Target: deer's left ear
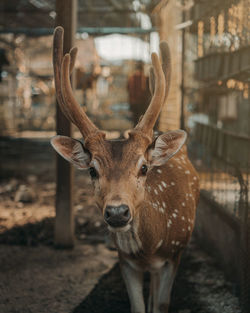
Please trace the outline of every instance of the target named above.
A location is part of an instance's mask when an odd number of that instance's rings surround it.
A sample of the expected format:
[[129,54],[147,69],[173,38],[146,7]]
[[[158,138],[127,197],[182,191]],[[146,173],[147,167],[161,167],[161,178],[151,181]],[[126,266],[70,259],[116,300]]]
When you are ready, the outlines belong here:
[[51,139],[51,143],[54,149],[65,159],[71,163],[76,167],[79,169],[85,169],[89,167],[89,165],[91,158],[89,151],[85,149],[85,148],[81,142],[72,138],[65,136],[56,136]]
[[175,131],[170,131],[161,135],[158,137],[156,139],[149,149],[149,159],[151,163],[151,166],[160,166],[164,164],[179,151],[185,142],[187,135],[185,131],[181,130],[177,130]]

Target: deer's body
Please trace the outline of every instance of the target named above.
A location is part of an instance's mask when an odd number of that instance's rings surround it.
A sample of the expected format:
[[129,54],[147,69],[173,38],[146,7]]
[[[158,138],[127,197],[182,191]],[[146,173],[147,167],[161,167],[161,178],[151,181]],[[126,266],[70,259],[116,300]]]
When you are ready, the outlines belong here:
[[194,225],[196,208],[199,196],[199,187],[197,175],[185,152],[180,151],[177,155],[170,160],[164,166],[156,167],[149,173],[146,182],[146,191],[144,201],[140,204],[138,222],[131,230],[124,233],[114,235],[114,239],[119,251],[120,255],[136,265],[139,269],[148,270],[153,269],[162,259],[163,261],[174,259],[183,249],[187,244],[191,236]]
[[126,285],[130,300],[132,313],[145,313],[145,306],[143,296],[143,273],[148,270],[151,274],[150,295],[148,305],[148,313],[168,313],[171,289],[179,263],[181,254],[190,239],[194,225],[195,212],[199,195],[198,177],[188,158],[184,144],[186,137],[185,132],[180,130],[167,132],[153,139],[153,128],[169,88],[170,72],[170,58],[168,46],[165,42],[160,46],[163,58],[162,67],[157,56],[153,53],[152,58],[154,73],[151,69],[150,88],[153,96],[150,104],[145,114],[134,129],[129,132],[129,138],[115,141],[109,141],[105,139],[105,134],[98,129],[88,118],[76,102],[71,89],[69,76],[74,64],[76,53],[76,49],[71,49],[70,54],[62,55],[63,29],[58,27],[54,35],[54,64],[55,82],[58,101],[63,112],[81,131],[84,139],[84,145],[80,142],[69,137],[57,136],[52,139],[52,144],[57,152],[80,169],[89,168],[95,191],[96,203],[102,213],[117,247],[119,255],[122,274]]

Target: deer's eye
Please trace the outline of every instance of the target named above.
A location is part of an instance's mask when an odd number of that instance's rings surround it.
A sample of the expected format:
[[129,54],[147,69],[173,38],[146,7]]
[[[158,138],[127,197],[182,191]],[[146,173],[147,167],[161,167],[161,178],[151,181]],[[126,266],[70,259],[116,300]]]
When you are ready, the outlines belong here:
[[89,171],[91,178],[96,179],[94,178],[98,178],[98,173],[94,167],[90,167],[89,170]]
[[146,175],[148,168],[146,164],[142,165],[141,169],[141,173],[142,175]]

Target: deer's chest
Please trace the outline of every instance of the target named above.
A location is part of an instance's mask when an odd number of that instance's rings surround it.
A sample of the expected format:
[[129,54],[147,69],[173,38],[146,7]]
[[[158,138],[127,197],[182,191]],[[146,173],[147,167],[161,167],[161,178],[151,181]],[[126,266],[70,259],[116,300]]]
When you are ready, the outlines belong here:
[[142,244],[140,239],[137,233],[133,231],[128,231],[126,232],[120,232],[115,234],[114,237],[115,242],[118,248],[121,252],[129,255],[130,254],[136,255],[142,248]]
[[145,258],[133,258],[125,257],[126,261],[130,266],[136,270],[145,272],[146,271],[152,272],[156,272],[160,270],[166,263],[168,260],[169,259],[165,258],[159,256],[156,255]]

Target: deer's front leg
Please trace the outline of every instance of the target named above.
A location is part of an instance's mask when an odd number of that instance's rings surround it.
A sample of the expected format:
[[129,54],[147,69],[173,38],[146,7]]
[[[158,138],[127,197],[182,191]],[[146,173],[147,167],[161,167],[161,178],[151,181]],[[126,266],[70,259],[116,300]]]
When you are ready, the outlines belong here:
[[168,308],[169,308],[171,292],[173,284],[176,274],[179,263],[180,257],[179,257],[174,261],[170,261],[165,264],[161,270],[160,275],[159,291],[155,291],[158,295],[157,304],[152,307],[154,307],[153,312],[154,313],[168,313]]
[[161,273],[157,271],[158,272],[151,272],[150,277],[150,287],[148,305],[147,312],[150,313],[152,313],[157,312],[158,300],[159,295],[160,277]]
[[143,272],[139,271],[134,268],[131,267],[125,260],[121,259],[120,260],[120,265],[123,278],[125,282],[130,301],[131,309],[131,313],[145,313],[145,306],[143,296]]

